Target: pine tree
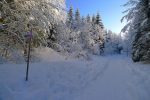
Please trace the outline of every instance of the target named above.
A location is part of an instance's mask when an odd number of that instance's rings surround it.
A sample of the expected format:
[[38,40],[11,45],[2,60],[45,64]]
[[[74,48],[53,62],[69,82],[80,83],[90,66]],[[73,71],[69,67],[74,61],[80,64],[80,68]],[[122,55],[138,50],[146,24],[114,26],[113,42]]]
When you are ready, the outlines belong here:
[[150,61],[150,25],[149,27],[150,23],[149,11],[150,5],[149,6],[150,1],[148,0],[140,0],[140,2],[138,3],[140,6],[139,10],[140,14],[141,15],[137,15],[139,16],[135,18],[138,18],[140,23],[137,23],[137,30],[134,41],[133,42],[133,51],[132,55],[133,61]]
[[85,18],[86,17],[82,16],[81,20],[84,25],[85,22]]
[[80,20],[80,13],[78,8],[75,13],[75,21],[80,22],[81,18]]
[[94,14],[92,17],[92,23],[95,24],[96,22],[96,18]]
[[96,20],[96,22],[95,23],[101,27],[103,30],[104,27],[99,13],[97,13]]
[[97,13],[96,20],[96,24],[99,25],[100,23],[100,17],[99,13]]
[[74,19],[73,8],[72,6],[71,6],[68,12],[67,25],[70,27],[72,27]]
[[127,10],[124,12],[128,12],[126,16],[123,17],[123,19],[126,18],[129,23],[124,27],[123,31],[125,31],[127,30],[130,37],[130,39],[132,39],[131,43],[132,45],[132,57],[133,61],[137,62],[140,61],[150,61],[150,35],[149,37],[150,31],[150,1],[148,0],[141,0],[133,1],[135,0],[131,0],[124,5],[126,6],[131,5],[132,7],[131,9],[131,7]]
[[[47,45],[47,38],[50,31],[49,30],[49,26],[51,26],[53,22],[54,23],[55,23],[59,21],[55,15],[57,15],[51,12],[55,10],[57,11],[60,8],[56,9],[55,5],[51,6],[52,1],[38,0],[14,0],[1,0],[0,3],[0,12],[2,15],[2,21],[0,21],[0,23],[7,25],[7,28],[3,30],[2,35],[0,35],[0,56],[1,56],[7,59],[11,59],[11,57],[14,61],[13,55],[14,56],[16,52],[19,52],[21,57],[22,56],[25,55],[21,52],[24,51],[25,53],[26,49],[27,43],[26,44],[27,39],[26,35],[29,31],[33,30],[32,31],[34,38],[32,38],[32,48],[38,47],[39,46],[43,46]],[[59,12],[58,11],[57,16],[59,16]],[[57,1],[56,4],[58,3]],[[33,6],[34,4],[34,8]]]
[[125,41],[124,46],[124,51],[127,52],[127,55],[131,55],[133,44],[134,39],[136,34],[136,32],[138,29],[137,24],[138,26],[138,21],[140,24],[139,17],[140,14],[138,10],[139,8],[139,4],[138,6],[139,0],[130,0],[125,4],[124,5],[125,7],[128,6],[130,7],[126,9],[128,10],[126,10],[122,13],[126,13],[125,17],[124,15],[123,18],[121,20],[122,23],[126,18],[127,24],[123,27],[122,32],[125,33],[125,36],[124,43]]
[[86,18],[87,23],[90,23],[91,22],[91,18],[89,14],[88,14]]

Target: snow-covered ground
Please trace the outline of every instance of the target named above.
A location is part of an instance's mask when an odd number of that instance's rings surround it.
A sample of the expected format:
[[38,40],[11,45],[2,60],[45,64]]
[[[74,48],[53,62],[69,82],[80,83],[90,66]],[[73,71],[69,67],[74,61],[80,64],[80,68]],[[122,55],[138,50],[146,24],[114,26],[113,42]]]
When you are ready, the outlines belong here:
[[119,56],[97,57],[93,56],[91,60],[87,61],[71,60],[56,56],[60,58],[57,60],[51,59],[44,62],[34,63],[30,64],[29,79],[28,83],[25,81],[25,77],[26,65],[24,64],[4,64],[0,65],[0,100],[150,100],[150,64],[133,63],[130,58],[123,56]]

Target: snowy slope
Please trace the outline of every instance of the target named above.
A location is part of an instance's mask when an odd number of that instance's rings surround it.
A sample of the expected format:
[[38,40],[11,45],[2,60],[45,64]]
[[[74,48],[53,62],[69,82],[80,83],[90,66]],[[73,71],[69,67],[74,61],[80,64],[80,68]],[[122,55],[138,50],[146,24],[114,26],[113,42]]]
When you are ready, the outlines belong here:
[[149,85],[150,81],[149,77],[150,67],[149,65],[137,64],[133,64],[130,59],[123,56],[112,56],[110,57],[94,57],[89,61],[67,60],[60,60],[48,61],[36,63],[31,64],[30,68],[29,77],[29,81],[25,83],[25,76],[26,64],[15,65],[17,64],[10,64],[0,65],[0,100],[150,100],[149,92],[150,94],[150,87]]

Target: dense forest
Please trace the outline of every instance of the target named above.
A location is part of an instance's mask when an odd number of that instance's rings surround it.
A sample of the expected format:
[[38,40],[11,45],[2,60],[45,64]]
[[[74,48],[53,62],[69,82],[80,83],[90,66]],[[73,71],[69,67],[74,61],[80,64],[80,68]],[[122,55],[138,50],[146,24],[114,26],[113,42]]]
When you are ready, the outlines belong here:
[[41,47],[48,47],[53,49],[66,55],[71,55],[77,57],[88,58],[89,55],[100,55],[121,53],[122,46],[121,43],[122,42],[121,35],[114,34],[111,30],[107,30],[104,26],[99,12],[98,12],[91,17],[88,13],[87,16],[80,16],[80,9],[74,10],[71,6],[68,11],[66,9],[65,0],[58,1],[58,0],[53,1],[49,0],[49,1],[44,0],[40,1],[32,0],[2,0],[0,4],[1,6],[1,16],[0,20],[1,26],[1,34],[0,39],[1,37],[0,46],[1,46],[0,51],[0,58],[6,61],[13,61],[13,62],[17,61],[21,58],[22,59],[26,59],[27,53],[28,41],[29,41],[26,35],[32,31],[31,49],[32,53],[31,56],[36,58],[36,54],[34,54],[34,49]]
[[[110,30],[107,30],[107,27],[104,26],[100,13],[98,12],[92,16],[88,14],[85,16],[80,16],[80,9],[74,10],[72,6],[67,11],[65,0],[48,0],[50,1],[43,0],[39,1],[35,0],[2,0],[0,3],[0,33],[1,31],[0,38],[0,59],[4,61],[10,61],[14,62],[19,60],[16,59],[26,59],[27,53],[27,48],[29,44],[29,40],[27,34],[32,32],[31,47],[32,57],[37,57],[33,50],[36,48],[43,47],[47,47],[51,48],[60,53],[66,55],[71,55],[79,58],[81,57],[86,58],[90,55],[99,55],[103,56],[109,54],[118,54],[125,53],[133,58],[133,61],[137,62],[138,61],[150,61],[150,42],[149,25],[150,9],[148,0],[130,0],[123,6],[127,6],[130,8],[125,11],[126,15],[122,18],[122,22],[125,18],[128,23],[122,30],[120,34],[116,34]],[[122,32],[124,35],[122,38]]]

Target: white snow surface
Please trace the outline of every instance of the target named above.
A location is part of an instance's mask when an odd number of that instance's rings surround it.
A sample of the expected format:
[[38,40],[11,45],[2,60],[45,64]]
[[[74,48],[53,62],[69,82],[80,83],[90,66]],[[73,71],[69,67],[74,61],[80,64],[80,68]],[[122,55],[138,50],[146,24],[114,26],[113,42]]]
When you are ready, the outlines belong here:
[[[150,100],[150,65],[148,64],[137,63],[133,63],[130,58],[120,55],[114,55],[116,56],[99,57],[93,56],[91,60],[87,61],[71,60],[67,60],[64,58],[64,60],[60,59],[56,60],[47,59],[46,61],[35,63],[30,64],[29,73],[29,81],[26,82],[25,79],[26,64],[0,64],[0,100]],[[57,55],[58,58],[63,58],[63,57]]]

